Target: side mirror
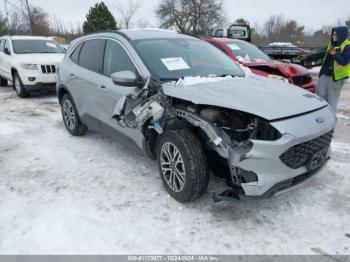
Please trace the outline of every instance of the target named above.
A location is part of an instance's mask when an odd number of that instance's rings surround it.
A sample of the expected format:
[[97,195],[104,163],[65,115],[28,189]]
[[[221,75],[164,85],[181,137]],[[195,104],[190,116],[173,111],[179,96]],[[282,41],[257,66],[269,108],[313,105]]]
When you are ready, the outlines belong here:
[[130,71],[120,71],[112,74],[111,77],[112,80],[115,84],[123,86],[133,86],[137,85],[137,77],[134,72]]
[[4,48],[4,53],[7,55],[11,55],[11,53],[7,47]]

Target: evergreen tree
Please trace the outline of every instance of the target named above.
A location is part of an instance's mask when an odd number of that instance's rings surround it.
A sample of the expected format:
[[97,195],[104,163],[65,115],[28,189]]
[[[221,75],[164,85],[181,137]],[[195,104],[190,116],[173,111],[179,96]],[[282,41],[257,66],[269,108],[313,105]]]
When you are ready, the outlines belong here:
[[91,7],[86,17],[86,20],[83,25],[83,31],[85,34],[104,30],[116,30],[117,28],[116,20],[115,19],[104,2],[99,2],[101,3],[96,3],[95,6]]

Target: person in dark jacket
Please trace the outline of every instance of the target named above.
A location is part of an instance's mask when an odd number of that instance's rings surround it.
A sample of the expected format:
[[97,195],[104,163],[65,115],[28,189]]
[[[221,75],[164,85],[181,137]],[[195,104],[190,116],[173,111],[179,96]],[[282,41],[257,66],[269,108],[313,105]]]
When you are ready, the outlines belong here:
[[348,38],[348,33],[349,29],[344,26],[342,27],[337,27],[332,30],[331,42],[328,46],[326,55],[324,59],[322,67],[320,73],[320,78],[318,83],[317,92],[318,95],[328,102],[334,111],[336,113],[341,91],[343,87],[347,81],[350,75],[350,42]]

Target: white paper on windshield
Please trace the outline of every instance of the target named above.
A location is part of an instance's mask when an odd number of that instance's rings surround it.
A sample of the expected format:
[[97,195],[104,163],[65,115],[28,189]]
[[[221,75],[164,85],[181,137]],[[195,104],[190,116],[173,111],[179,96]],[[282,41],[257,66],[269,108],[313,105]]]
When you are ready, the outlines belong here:
[[49,47],[56,48],[56,45],[52,43],[46,42],[46,45]]
[[230,43],[232,44],[228,44],[229,48],[232,50],[241,50],[241,48],[236,44]]
[[190,69],[189,65],[188,65],[182,57],[176,57],[172,58],[165,58],[161,59],[162,63],[166,66],[169,71],[173,71],[180,70]]

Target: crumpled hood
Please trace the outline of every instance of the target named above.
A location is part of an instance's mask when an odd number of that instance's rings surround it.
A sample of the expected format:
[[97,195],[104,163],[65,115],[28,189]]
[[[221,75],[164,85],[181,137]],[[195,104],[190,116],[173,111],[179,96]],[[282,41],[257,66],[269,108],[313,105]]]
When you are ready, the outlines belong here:
[[289,78],[289,77],[306,75],[310,74],[308,70],[305,68],[299,65],[289,63],[285,63],[277,61],[271,61],[251,62],[244,63],[244,65],[253,69],[254,68],[259,70],[259,67],[264,72],[263,67],[267,67],[279,70],[285,77]]
[[163,90],[166,95],[184,100],[189,101],[195,104],[215,106],[237,110],[259,116],[267,120],[274,120],[297,115],[315,110],[323,107],[328,104],[317,96],[309,92],[295,86],[263,77],[259,76],[254,76],[243,78],[221,79],[221,81],[197,83],[193,85],[176,85],[173,83],[163,84]]

